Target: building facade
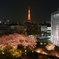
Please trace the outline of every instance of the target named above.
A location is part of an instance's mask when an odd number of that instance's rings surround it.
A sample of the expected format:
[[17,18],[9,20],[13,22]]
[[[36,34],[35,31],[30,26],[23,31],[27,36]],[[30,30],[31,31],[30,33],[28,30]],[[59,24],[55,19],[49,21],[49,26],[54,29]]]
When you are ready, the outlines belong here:
[[57,11],[51,14],[51,42],[57,46],[59,46],[59,11]]

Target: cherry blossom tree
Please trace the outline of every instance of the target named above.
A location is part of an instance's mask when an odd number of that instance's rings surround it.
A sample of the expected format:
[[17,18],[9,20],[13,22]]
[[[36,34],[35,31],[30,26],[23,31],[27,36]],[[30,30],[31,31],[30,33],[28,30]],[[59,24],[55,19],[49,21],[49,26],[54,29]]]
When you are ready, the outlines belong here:
[[27,47],[31,49],[35,48],[36,46],[36,39],[35,38],[30,36],[29,38],[29,36],[21,35],[17,33],[15,33],[13,34],[5,35],[1,37],[0,38],[0,47],[1,47],[5,48],[8,44],[9,45],[13,48],[17,48],[18,45],[21,45],[26,48]]
[[55,49],[55,45],[50,43],[51,44],[49,44],[46,46],[45,46],[47,50],[50,50],[48,51],[53,50]]

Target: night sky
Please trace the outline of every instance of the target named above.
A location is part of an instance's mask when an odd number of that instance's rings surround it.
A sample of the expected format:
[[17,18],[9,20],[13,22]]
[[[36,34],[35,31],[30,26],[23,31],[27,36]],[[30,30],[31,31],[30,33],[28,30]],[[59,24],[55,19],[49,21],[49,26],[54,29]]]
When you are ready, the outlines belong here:
[[59,6],[59,0],[1,0],[0,3],[0,20],[3,20],[4,16],[5,17],[11,21],[16,21],[14,22],[19,21],[19,22],[22,21],[26,21],[27,19],[27,13],[28,7],[30,7],[31,13],[31,20],[33,21],[37,21],[41,22],[46,21],[50,21],[51,19],[51,13],[52,13],[58,10]]

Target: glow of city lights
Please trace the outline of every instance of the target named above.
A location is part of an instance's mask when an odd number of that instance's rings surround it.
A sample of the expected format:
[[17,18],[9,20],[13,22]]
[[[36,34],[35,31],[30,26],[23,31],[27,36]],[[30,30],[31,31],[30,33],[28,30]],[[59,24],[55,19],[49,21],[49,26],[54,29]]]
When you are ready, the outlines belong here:
[[38,54],[39,53],[47,55],[49,54],[45,51],[44,50],[43,48],[39,48],[35,50]]
[[[34,51],[41,54],[43,54],[53,56],[55,56],[59,58],[59,51],[55,50],[55,45],[53,44],[47,44],[49,45],[45,46],[46,49],[42,48],[39,48]],[[47,50],[48,50],[48,51],[47,52]]]

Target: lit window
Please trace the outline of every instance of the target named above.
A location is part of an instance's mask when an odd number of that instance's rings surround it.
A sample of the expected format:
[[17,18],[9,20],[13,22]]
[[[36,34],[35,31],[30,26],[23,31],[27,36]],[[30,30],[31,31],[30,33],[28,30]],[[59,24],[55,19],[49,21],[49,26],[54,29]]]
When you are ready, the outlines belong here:
[[46,43],[43,44],[46,45]]
[[42,41],[41,43],[40,41],[40,45],[43,45]]

